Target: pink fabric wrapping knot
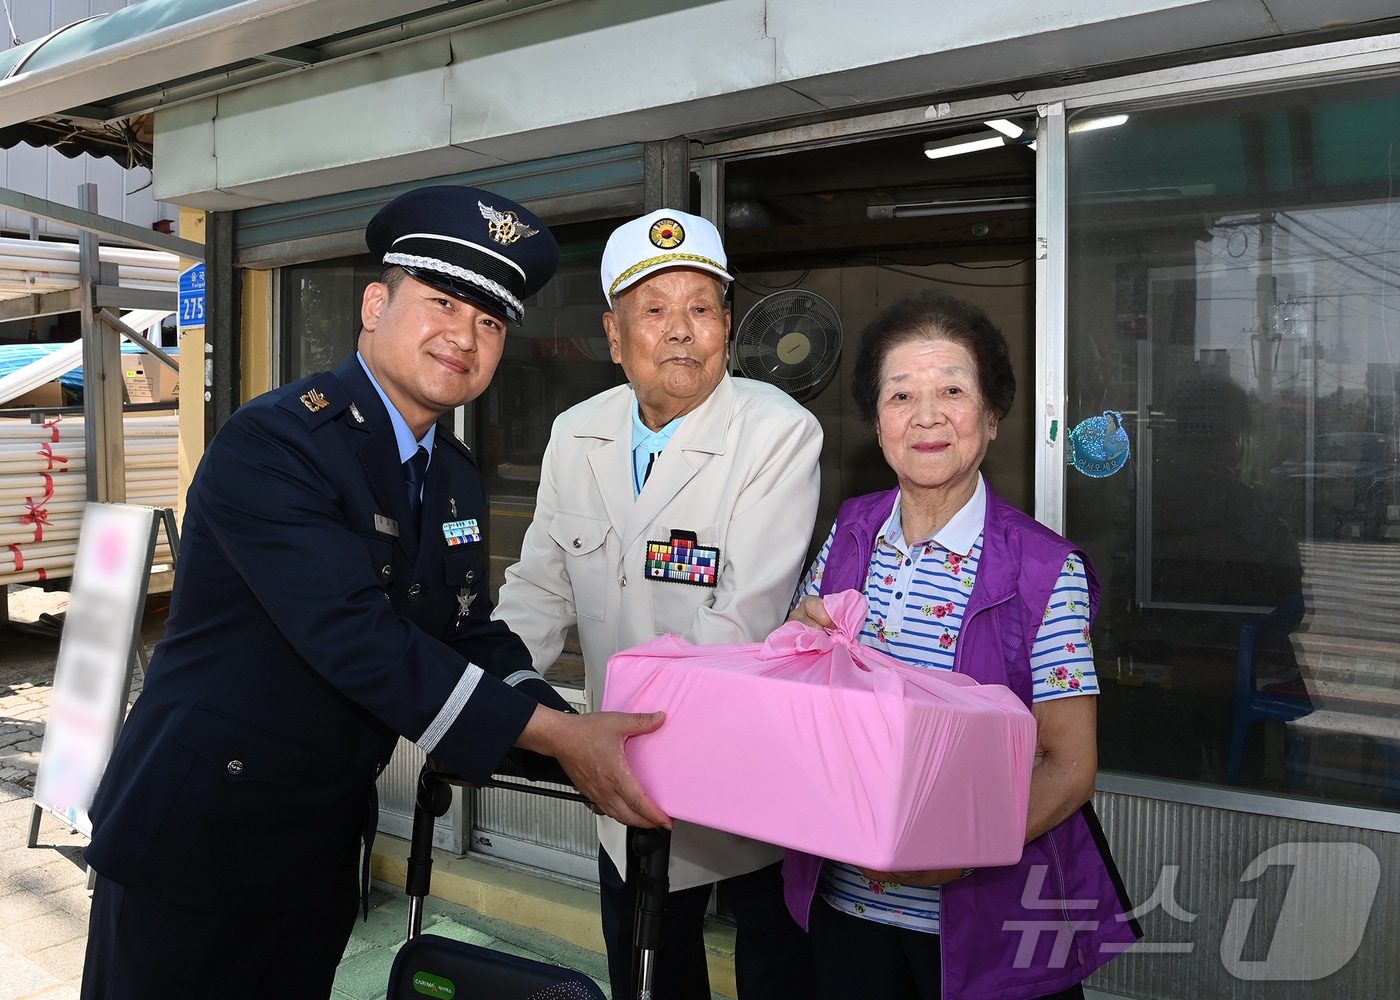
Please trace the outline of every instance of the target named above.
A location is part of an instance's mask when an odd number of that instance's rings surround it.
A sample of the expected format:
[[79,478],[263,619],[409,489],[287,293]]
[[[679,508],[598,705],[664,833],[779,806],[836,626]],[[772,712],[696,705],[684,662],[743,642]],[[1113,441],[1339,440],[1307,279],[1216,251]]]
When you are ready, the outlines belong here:
[[[774,631],[763,644],[759,657],[766,660],[809,651],[827,652],[837,645],[849,647],[857,645],[869,605],[862,594],[852,590],[830,595],[823,599],[823,603],[835,626],[834,630],[813,629],[797,622],[788,621]],[[867,670],[856,655],[855,664]]]
[[826,632],[787,622],[761,644],[692,646],[672,633],[620,653],[609,659],[603,709],[668,713],[661,730],[628,741],[627,756],[640,781],[660,807],[677,818],[881,871],[1008,865],[1020,859],[1036,737],[1033,716],[1008,688],[980,684],[958,673],[910,666],[857,641],[867,611],[865,596],[852,590],[823,599],[836,627]]

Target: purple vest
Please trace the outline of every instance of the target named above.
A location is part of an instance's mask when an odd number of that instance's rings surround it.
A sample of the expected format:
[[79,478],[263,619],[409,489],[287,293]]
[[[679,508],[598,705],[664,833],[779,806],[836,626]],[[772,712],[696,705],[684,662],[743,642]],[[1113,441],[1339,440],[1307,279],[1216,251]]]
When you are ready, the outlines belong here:
[[[1018,865],[982,869],[942,886],[940,929],[944,1000],[1026,1000],[1070,988],[1142,936],[1136,920],[1124,916],[1131,908],[1091,803],[1027,845]],[[1029,707],[1032,701],[1031,647],[1063,563],[1072,553],[1084,561],[1093,611],[1097,609],[1100,587],[1086,556],[1065,539],[1009,505],[988,489],[982,555],[960,632],[954,669],[984,683],[1005,684]],[[849,589],[864,591],[877,533],[892,511],[896,490],[854,498],[842,504],[821,585],[822,595]],[[805,929],[823,859],[789,850],[784,863],[785,896],[794,917]]]

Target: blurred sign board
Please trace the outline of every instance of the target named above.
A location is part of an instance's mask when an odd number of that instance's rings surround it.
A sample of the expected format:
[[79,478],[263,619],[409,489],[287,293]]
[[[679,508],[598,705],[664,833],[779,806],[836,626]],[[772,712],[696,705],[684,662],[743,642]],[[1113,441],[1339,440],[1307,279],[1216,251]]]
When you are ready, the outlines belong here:
[[69,601],[62,632],[34,794],[34,811],[28,846],[35,846],[41,809],[53,813],[84,834],[92,834],[88,810],[125,715],[133,667],[140,655],[140,631],[153,556],[162,520],[172,541],[175,537],[173,510],[111,503],[86,504],[75,561]]

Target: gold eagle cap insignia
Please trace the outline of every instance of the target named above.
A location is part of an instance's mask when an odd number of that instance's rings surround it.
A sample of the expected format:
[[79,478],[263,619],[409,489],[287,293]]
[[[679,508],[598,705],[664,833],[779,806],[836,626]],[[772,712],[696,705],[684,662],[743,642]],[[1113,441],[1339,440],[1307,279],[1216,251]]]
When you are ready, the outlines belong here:
[[487,220],[489,234],[494,241],[507,247],[520,239],[536,235],[540,230],[523,223],[513,211],[500,211],[478,200],[478,206],[483,218]]
[[328,401],[318,390],[313,388],[301,396],[300,400],[310,412],[315,413],[329,405]]

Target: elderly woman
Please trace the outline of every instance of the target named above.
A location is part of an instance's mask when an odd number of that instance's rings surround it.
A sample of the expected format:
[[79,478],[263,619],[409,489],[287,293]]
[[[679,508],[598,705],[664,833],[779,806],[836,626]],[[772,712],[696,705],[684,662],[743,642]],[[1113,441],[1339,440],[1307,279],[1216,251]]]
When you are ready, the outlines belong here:
[[1030,707],[1039,728],[1022,862],[1001,868],[879,873],[790,851],[784,870],[789,907],[800,924],[810,927],[817,959],[818,997],[970,998],[1082,997],[1081,980],[1140,936],[1090,803],[1096,772],[1096,681],[1089,634],[1100,588],[1084,553],[992,493],[978,469],[1014,399],[1015,383],[1005,339],[980,309],[933,291],[900,301],[879,315],[863,333],[851,386],[859,411],[873,424],[885,459],[897,475],[898,489],[847,500],[801,587],[792,619],[816,627],[832,627],[818,595],[859,588],[870,606],[861,641],[919,667],[960,671],[984,683],[1006,684]]

